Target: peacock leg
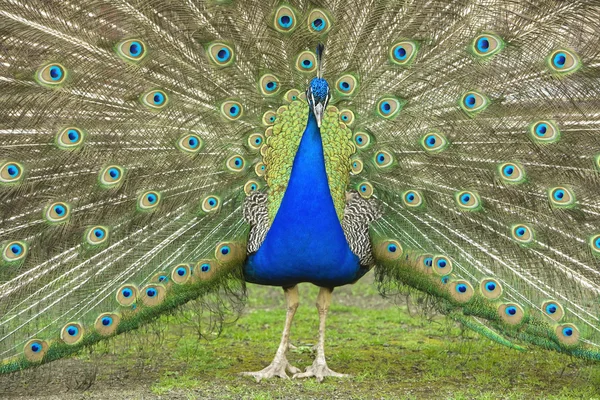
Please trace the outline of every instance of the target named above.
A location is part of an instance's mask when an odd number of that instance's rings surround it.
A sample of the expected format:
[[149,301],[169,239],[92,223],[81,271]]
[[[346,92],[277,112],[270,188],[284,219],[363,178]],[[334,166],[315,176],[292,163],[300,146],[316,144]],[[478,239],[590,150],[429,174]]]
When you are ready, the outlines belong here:
[[325,336],[325,323],[327,314],[331,301],[332,293],[333,289],[321,287],[318,295],[316,304],[320,319],[319,330],[319,340],[316,347],[317,355],[312,365],[306,368],[305,372],[296,374],[292,377],[297,378],[316,377],[319,382],[323,381],[324,377],[349,377],[350,375],[338,373],[330,369],[327,365],[325,358],[324,346]]
[[258,383],[263,379],[270,378],[277,376],[283,378],[289,379],[289,376],[285,373],[286,369],[293,374],[300,372],[300,370],[289,363],[286,356],[289,346],[289,339],[292,321],[298,307],[299,303],[298,289],[296,285],[290,288],[284,288],[284,293],[286,298],[287,308],[286,319],[281,341],[275,356],[271,364],[262,370],[254,372],[245,372],[241,374],[247,376],[253,376]]

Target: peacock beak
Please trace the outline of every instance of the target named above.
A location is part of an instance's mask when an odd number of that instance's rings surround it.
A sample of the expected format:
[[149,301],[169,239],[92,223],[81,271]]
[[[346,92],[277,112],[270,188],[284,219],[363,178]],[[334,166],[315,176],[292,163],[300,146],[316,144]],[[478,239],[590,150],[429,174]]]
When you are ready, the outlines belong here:
[[317,121],[317,124],[320,129],[321,125],[326,105],[325,103],[317,103],[313,105],[313,112]]

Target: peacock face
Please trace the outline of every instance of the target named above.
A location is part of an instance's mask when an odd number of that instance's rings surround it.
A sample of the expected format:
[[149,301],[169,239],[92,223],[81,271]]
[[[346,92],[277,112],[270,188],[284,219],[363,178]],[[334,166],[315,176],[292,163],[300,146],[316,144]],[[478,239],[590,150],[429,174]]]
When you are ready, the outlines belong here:
[[316,117],[318,127],[320,127],[325,110],[331,97],[329,86],[326,80],[322,78],[316,77],[311,80],[306,92],[306,97],[310,108]]

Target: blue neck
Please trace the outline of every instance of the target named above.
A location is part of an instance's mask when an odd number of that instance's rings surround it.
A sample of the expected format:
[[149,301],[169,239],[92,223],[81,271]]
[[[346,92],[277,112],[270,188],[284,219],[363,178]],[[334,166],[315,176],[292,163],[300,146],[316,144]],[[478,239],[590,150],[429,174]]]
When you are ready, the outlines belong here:
[[351,251],[347,243],[331,197],[325,165],[324,155],[320,132],[315,116],[310,111],[308,122],[295,157],[289,182],[280,207],[265,239],[259,250],[249,258],[245,271],[246,279],[251,282],[274,285],[287,286],[302,282],[311,282],[321,286],[337,286],[352,282],[358,278],[359,260]]

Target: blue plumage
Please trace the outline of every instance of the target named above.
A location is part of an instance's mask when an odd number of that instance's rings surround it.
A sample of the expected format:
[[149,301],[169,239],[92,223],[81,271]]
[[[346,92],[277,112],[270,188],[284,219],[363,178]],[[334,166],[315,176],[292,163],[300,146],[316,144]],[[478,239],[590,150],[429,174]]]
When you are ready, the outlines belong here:
[[327,179],[321,137],[315,115],[310,111],[307,125],[295,158],[289,183],[281,205],[263,244],[255,254],[250,255],[244,269],[245,277],[248,282],[288,287],[301,282],[310,282],[320,286],[329,287],[339,286],[353,282],[365,273],[367,269],[361,269],[358,257],[350,249],[335,210]]

